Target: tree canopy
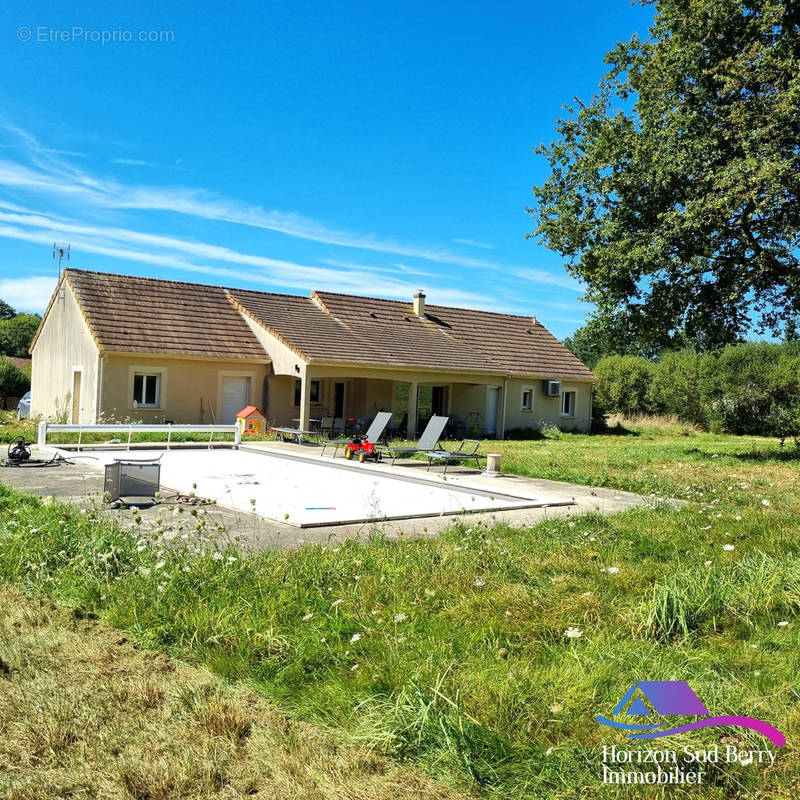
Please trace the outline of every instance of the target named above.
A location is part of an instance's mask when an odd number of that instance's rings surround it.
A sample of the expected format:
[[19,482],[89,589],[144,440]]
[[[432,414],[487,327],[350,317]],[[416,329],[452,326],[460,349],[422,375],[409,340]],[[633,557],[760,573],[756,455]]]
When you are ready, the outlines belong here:
[[635,37],[607,53],[609,69],[591,103],[578,102],[557,125],[558,139],[536,149],[549,160],[550,176],[533,190],[538,203],[529,210],[537,223],[533,235],[566,258],[568,270],[587,284],[587,298],[608,314],[624,313],[640,330],[667,336],[680,332],[710,348],[740,338],[752,330],[779,333],[800,311],[800,4],[789,0],[654,0],[655,16],[647,41]]
[[23,313],[5,318],[0,318],[0,355],[16,357],[28,357],[30,345],[37,330],[41,319],[40,315]]

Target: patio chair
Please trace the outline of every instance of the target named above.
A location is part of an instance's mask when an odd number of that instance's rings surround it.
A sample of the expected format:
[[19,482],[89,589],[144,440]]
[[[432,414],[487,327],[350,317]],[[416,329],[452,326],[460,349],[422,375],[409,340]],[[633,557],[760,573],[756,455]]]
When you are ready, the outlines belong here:
[[429,420],[425,429],[419,439],[416,445],[410,446],[400,446],[384,445],[380,448],[380,452],[390,457],[393,465],[397,457],[401,457],[421,452],[425,452],[434,450],[438,447],[439,440],[448,422],[449,418],[445,416],[432,416]]
[[[391,412],[378,412],[366,432],[365,435],[366,440],[372,443],[377,442],[383,435],[386,427],[392,415]],[[343,438],[331,439],[324,442],[321,455],[324,455],[325,450],[329,445],[334,447],[333,459],[335,458],[339,448],[347,444],[351,441],[351,437],[341,437]]]
[[430,468],[434,461],[444,461],[444,469],[443,474],[446,474],[448,465],[450,461],[462,461],[475,460],[476,468],[480,469],[480,459],[486,457],[478,452],[480,441],[469,439],[463,439],[457,448],[451,451],[445,450],[434,450],[424,453],[428,459],[427,472]]
[[327,435],[328,438],[332,438],[334,435],[333,431],[334,425],[334,418],[331,416],[323,416],[321,420],[320,427],[320,433]]

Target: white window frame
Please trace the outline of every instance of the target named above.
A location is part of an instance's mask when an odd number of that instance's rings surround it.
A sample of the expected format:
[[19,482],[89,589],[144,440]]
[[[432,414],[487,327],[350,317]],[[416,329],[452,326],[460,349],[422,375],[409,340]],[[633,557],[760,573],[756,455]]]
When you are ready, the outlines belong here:
[[[521,390],[521,395],[520,408],[522,412],[531,412],[534,410],[535,400],[535,396],[534,387],[530,386],[523,386]],[[530,394],[530,405],[526,408],[525,399],[526,394]]]
[[[561,402],[561,418],[567,418],[571,419],[576,417],[577,390],[573,389],[562,389]],[[565,411],[565,401],[568,395],[572,396],[570,412]]]
[[[131,407],[135,409],[160,409],[162,405],[163,373],[159,371],[153,371],[137,370],[133,372],[132,378],[131,395]],[[142,397],[146,397],[146,383],[148,378],[155,378],[156,383],[155,388],[155,392],[156,398],[155,403],[140,402],[135,395],[135,385],[137,377],[142,377]]]

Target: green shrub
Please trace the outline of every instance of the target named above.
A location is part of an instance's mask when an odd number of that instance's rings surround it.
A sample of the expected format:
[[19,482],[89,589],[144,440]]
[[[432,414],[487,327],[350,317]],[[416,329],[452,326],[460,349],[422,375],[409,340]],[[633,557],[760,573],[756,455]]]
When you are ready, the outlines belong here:
[[20,396],[30,389],[30,380],[28,376],[13,363],[6,358],[0,358],[0,398],[4,407],[7,398]]
[[678,415],[681,419],[697,424],[704,424],[706,420],[706,404],[701,391],[701,366],[702,356],[690,349],[665,354],[654,366],[648,400],[653,409],[663,413]]
[[644,413],[651,413],[654,409],[651,404],[650,393],[654,370],[654,365],[646,359],[638,356],[607,356],[599,361],[593,372],[598,380],[595,388],[594,401],[599,411],[606,413],[616,413],[628,415]]

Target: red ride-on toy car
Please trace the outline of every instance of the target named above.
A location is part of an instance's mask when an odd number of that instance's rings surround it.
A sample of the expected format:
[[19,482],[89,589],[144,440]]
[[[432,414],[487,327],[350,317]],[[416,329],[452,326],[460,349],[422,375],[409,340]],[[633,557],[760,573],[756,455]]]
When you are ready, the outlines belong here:
[[345,458],[351,460],[357,458],[359,462],[363,463],[368,459],[372,459],[377,463],[381,458],[381,454],[377,449],[375,444],[367,441],[365,437],[358,435],[354,435],[351,441],[345,445],[344,452]]

